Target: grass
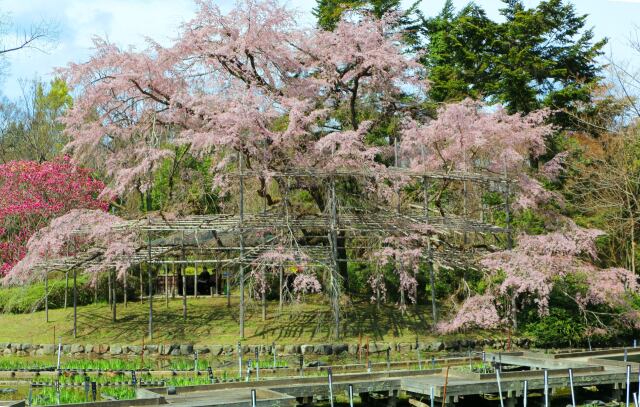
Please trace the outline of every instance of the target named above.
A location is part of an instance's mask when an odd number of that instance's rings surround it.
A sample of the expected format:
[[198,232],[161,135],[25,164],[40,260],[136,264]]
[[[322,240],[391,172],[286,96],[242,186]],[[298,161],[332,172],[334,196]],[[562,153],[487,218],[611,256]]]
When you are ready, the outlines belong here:
[[[188,316],[185,322],[182,317],[182,298],[171,299],[167,308],[164,298],[156,297],[154,301],[154,340],[147,339],[149,303],[129,302],[127,309],[119,302],[117,309],[117,321],[112,323],[110,307],[104,303],[78,307],[78,335],[76,339],[72,338],[73,308],[49,310],[49,322],[45,322],[44,312],[40,311],[28,314],[0,314],[0,342],[27,343],[56,343],[62,338],[63,343],[119,344],[140,344],[143,340],[147,343],[180,343],[234,345],[239,340],[238,299],[232,296],[232,306],[228,308],[224,297],[188,298]],[[269,302],[267,308],[267,319],[262,321],[260,305],[250,301],[247,309],[245,327],[245,343],[252,344],[307,344],[333,342],[333,322],[330,310],[323,298],[311,296],[307,298],[305,303],[291,304],[284,307],[282,314],[278,316],[278,306],[276,302]],[[411,342],[428,339],[431,322],[429,318],[430,310],[426,307],[409,307],[404,314],[392,305],[385,305],[378,308],[366,301],[342,305],[341,342],[351,343],[365,340],[387,342]]]

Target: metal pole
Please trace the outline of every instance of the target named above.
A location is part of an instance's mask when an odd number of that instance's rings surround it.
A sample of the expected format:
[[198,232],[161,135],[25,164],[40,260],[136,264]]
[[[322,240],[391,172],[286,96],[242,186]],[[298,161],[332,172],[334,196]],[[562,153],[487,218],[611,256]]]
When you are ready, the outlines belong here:
[[434,388],[432,385],[430,388],[430,407],[434,407],[435,406],[434,393]]
[[[182,283],[182,294],[181,292],[182,297],[183,313],[183,318],[186,322],[187,316],[187,308],[186,285],[186,276],[185,274],[186,270],[183,263],[178,266],[180,267]],[[186,232],[182,231],[181,240],[181,260],[185,260],[186,258],[184,244],[184,236]]]
[[45,272],[45,283],[44,281],[45,287],[45,316],[46,322],[49,322],[48,295],[48,272]]
[[631,366],[627,364],[626,371],[626,407],[629,407],[630,403],[630,382],[631,370]]
[[73,337],[77,339],[77,272],[75,267],[73,270]]
[[504,172],[505,192],[504,196],[505,202],[506,227],[507,241],[507,249],[511,251],[513,244],[512,240],[511,227],[511,218],[509,198],[510,194],[510,184],[508,179],[508,175],[507,171],[506,162],[504,164]]
[[255,350],[256,366],[256,380],[259,380],[260,367],[259,362],[259,347],[256,346]]
[[257,405],[257,399],[256,390],[252,388],[251,393],[252,407],[256,407]]
[[[437,309],[435,291],[435,278],[432,259],[431,242],[429,237],[427,240],[427,264],[429,275],[429,279],[431,294],[432,315],[433,325],[435,327],[437,320]],[[428,181],[427,177],[423,177],[423,210],[426,224],[429,224],[429,218],[428,207],[429,199],[428,186]]]
[[496,373],[496,377],[498,389],[500,404],[501,407],[504,407],[504,402],[502,394],[501,382],[500,377],[500,372],[497,368],[495,372]]
[[330,399],[330,403],[331,407],[334,407],[334,400],[332,382],[332,370],[330,366],[327,370],[328,374],[329,394]]
[[243,232],[244,210],[244,187],[243,164],[243,156],[241,152],[238,153],[240,177],[240,186],[239,197],[240,201],[239,206],[239,218],[240,222],[239,226],[240,252],[239,280],[240,292],[240,302],[239,309],[240,328],[239,335],[242,340],[244,337],[245,314],[244,281],[244,239]]
[[198,281],[198,273],[197,264],[198,263],[194,262],[194,298],[197,298],[198,296],[198,289],[197,285]]
[[115,269],[113,272],[113,279],[114,283],[112,286],[112,322],[116,322],[117,299],[117,283],[116,285],[117,280],[115,274]]
[[169,303],[169,296],[168,277],[168,268],[166,263],[164,264],[165,284],[165,304],[168,309]]
[[126,270],[123,276],[123,298],[124,308],[127,308],[128,296],[127,291],[128,287],[127,282],[127,278],[128,270]]
[[528,389],[528,381],[526,380],[524,381],[523,390],[523,407],[527,407]]
[[62,345],[61,340],[60,338],[59,347],[58,345],[57,363],[57,370],[60,371],[61,354],[62,350]]
[[575,395],[573,379],[573,373],[572,368],[570,368],[568,369],[569,375],[570,388],[571,394],[572,406],[575,407],[576,407]]
[[242,347],[240,343],[241,342],[238,342],[237,347],[238,354],[238,358],[239,378],[242,379],[243,364],[242,361]]
[[351,384],[349,384],[348,388],[349,406],[350,407],[354,407],[353,396],[353,385]]
[[330,274],[330,295],[335,327],[335,331],[334,335],[337,340],[340,336],[340,311],[339,306],[340,294],[340,290],[338,278],[339,274],[337,238],[337,200],[335,188],[335,181],[332,176],[330,183],[330,206],[331,224],[330,239],[332,247],[333,267]]
[[147,268],[148,282],[149,304],[149,311],[148,334],[149,338],[153,340],[153,291],[152,274],[150,262],[151,262],[151,254],[152,250],[151,243],[151,237],[150,232],[147,233],[148,247],[148,259]]
[[548,378],[548,370],[546,369],[544,369],[544,405],[545,407],[549,407],[549,397]]
[[[638,394],[640,394],[640,367],[639,365],[638,374]],[[637,406],[637,403],[636,404]]]
[[273,363],[273,369],[276,369],[277,367],[277,354],[276,345],[274,341],[272,344]]

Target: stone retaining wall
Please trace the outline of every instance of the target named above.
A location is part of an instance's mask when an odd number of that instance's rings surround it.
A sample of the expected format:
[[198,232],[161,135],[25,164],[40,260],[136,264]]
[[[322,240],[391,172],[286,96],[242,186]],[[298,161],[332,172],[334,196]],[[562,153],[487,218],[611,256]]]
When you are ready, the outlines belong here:
[[[201,345],[181,344],[133,345],[111,344],[63,344],[62,351],[65,355],[110,357],[143,355],[148,356],[192,356],[196,351],[201,355],[210,354],[216,356],[237,354],[237,346],[229,345]],[[481,340],[459,340],[406,343],[384,342],[370,342],[368,346],[371,353],[384,352],[388,347],[393,352],[409,352],[417,349],[428,352],[447,351],[465,351],[469,349],[482,349],[486,347],[506,350],[507,340],[503,339],[483,339]],[[288,355],[307,354],[322,355],[357,354],[359,350],[358,344],[333,344],[274,345],[276,352],[280,355]],[[56,354],[58,346],[53,344],[36,344],[0,343],[0,355],[11,356],[40,356]],[[257,347],[261,353],[272,353],[273,345],[243,345],[242,352],[254,354]],[[528,339],[512,339],[512,348],[529,348],[530,343]],[[363,344],[361,349],[365,350],[367,346]]]

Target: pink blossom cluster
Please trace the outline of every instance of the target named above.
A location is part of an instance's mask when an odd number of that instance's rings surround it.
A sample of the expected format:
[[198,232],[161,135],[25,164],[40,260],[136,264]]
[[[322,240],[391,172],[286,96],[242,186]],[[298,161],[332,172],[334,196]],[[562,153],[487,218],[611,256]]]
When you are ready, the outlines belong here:
[[138,247],[136,236],[125,227],[125,221],[100,209],[95,210],[87,209],[74,209],[65,214],[52,220],[50,224],[34,233],[27,243],[27,254],[18,262],[14,266],[4,278],[4,283],[19,284],[43,277],[38,266],[46,265],[49,260],[68,257],[78,253],[86,253],[93,257],[101,257],[99,262],[91,262],[92,266],[84,270],[95,275],[100,272],[113,268],[117,270],[119,277],[122,277],[131,263],[131,259]]
[[438,325],[438,331],[445,333],[449,333],[464,329],[474,328],[491,329],[495,329],[501,326],[503,322],[502,318],[500,317],[496,308],[496,298],[492,295],[477,295],[471,297],[463,303],[453,320],[440,322]]
[[[512,250],[506,250],[486,255],[480,262],[490,273],[490,277],[504,276],[499,284],[489,287],[487,292],[482,296],[471,296],[463,304],[452,321],[442,325],[443,330],[452,331],[470,327],[489,328],[496,328],[499,320],[493,317],[495,309],[507,310],[511,307],[519,307],[528,302],[536,305],[541,316],[548,314],[550,296],[555,285],[565,277],[571,275],[581,277],[587,283],[587,293],[573,298],[579,306],[586,309],[588,305],[604,304],[614,307],[630,308],[627,299],[627,293],[638,291],[637,277],[629,270],[619,268],[599,269],[591,263],[597,256],[595,239],[604,233],[599,230],[578,227],[575,223],[568,221],[566,226],[561,230],[543,235],[523,235],[519,237],[518,246]],[[494,307],[487,318],[485,314],[489,309],[489,303],[502,306]],[[518,310],[510,309],[512,318]]]
[[[416,234],[399,237],[395,236],[389,237],[384,240],[384,247],[374,253],[374,256],[378,261],[380,265],[392,264],[399,280],[399,290],[401,294],[407,294],[411,302],[415,303],[417,298],[417,281],[415,277],[423,261],[423,253],[428,237]],[[386,288],[384,282],[384,275],[382,275],[382,270],[379,266],[368,280],[369,283],[374,293],[379,292],[386,294]],[[374,295],[372,299],[378,298]]]
[[550,160],[545,163],[542,167],[540,172],[549,179],[553,181],[557,180],[564,170],[563,166],[568,158],[570,154],[566,151],[557,154]]
[[[171,154],[175,144],[186,144],[194,155],[215,155],[216,187],[227,188],[225,169],[236,168],[234,150],[245,154],[247,166],[268,178],[271,171],[317,168],[329,171],[370,168],[374,177],[385,177],[384,168],[373,159],[380,149],[367,146],[363,140],[370,125],[360,122],[354,111],[349,118],[341,119],[330,114],[342,106],[356,105],[361,100],[377,101],[383,107],[397,100],[408,83],[421,90],[427,85],[416,74],[421,68],[414,55],[404,53],[395,24],[399,16],[390,14],[378,20],[366,14],[346,16],[332,32],[299,26],[297,14],[273,0],[243,0],[226,14],[212,1],[200,1],[195,18],[183,24],[179,38],[168,48],[149,40],[146,50],[121,49],[104,40],[95,39],[96,52],[87,63],[70,65],[59,72],[80,95],[64,119],[71,141],[67,147],[77,161],[90,161],[97,155],[108,155],[103,166],[112,179],[104,196],[122,195],[136,188],[145,188],[158,162]],[[161,128],[171,128],[174,136],[163,134]],[[286,122],[278,127],[272,123],[285,117]]]
[[[488,171],[498,174],[526,174],[530,157],[537,157],[545,152],[545,138],[553,132],[553,126],[544,123],[550,112],[544,110],[532,112],[525,116],[518,114],[510,115],[500,106],[487,106],[479,101],[467,99],[459,103],[445,104],[439,109],[437,119],[424,124],[409,119],[405,124],[402,147],[404,155],[409,158],[411,168],[422,171],[429,170],[460,171]],[[528,197],[532,192],[545,198],[550,198],[550,193],[543,193],[544,189],[537,181],[524,175],[520,179],[521,204],[529,206],[540,202],[540,196]]]
[[91,176],[90,170],[73,165],[67,157],[55,161],[39,163],[30,161],[14,161],[0,165],[0,276],[5,275],[26,253],[26,243],[39,228],[46,226],[51,219],[75,208],[81,208],[106,210],[108,206],[106,202],[95,198],[105,188],[104,184]]
[[293,291],[297,296],[297,298],[299,301],[304,294],[313,293],[320,293],[322,289],[321,285],[316,276],[312,274],[303,272],[297,274],[293,282]]

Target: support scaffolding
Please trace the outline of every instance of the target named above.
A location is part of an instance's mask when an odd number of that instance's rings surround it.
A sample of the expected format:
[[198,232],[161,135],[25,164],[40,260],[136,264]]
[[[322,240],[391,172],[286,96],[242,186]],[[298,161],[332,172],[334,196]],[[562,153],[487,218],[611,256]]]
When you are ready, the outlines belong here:
[[[342,288],[341,265],[345,263],[375,264],[370,253],[388,236],[424,235],[423,259],[429,284],[429,292],[433,322],[437,323],[438,315],[435,287],[436,277],[434,266],[468,269],[482,249],[504,236],[505,247],[512,247],[510,216],[510,182],[505,171],[502,175],[455,172],[417,172],[397,167],[388,169],[391,175],[410,180],[404,185],[415,185],[413,196],[404,203],[402,199],[403,188],[397,187],[397,206],[393,211],[381,204],[359,204],[358,197],[337,195],[337,184],[342,185],[355,178],[367,179],[374,175],[368,172],[287,171],[270,173],[269,177],[281,193],[281,201],[267,203],[267,186],[263,187],[259,208],[247,208],[247,185],[257,180],[264,182],[264,174],[244,168],[242,154],[238,154],[238,173],[230,174],[238,180],[238,212],[178,217],[148,214],[144,219],[132,220],[117,228],[136,231],[147,240],[132,257],[126,259],[133,264],[146,264],[149,302],[149,337],[153,338],[153,282],[152,267],[162,267],[164,271],[165,301],[169,305],[168,265],[172,265],[173,297],[175,293],[176,270],[182,281],[183,318],[187,317],[187,291],[186,264],[194,265],[194,296],[198,294],[198,271],[203,271],[206,264],[215,267],[215,293],[219,294],[221,281],[226,277],[227,305],[231,305],[231,282],[238,288],[239,304],[239,337],[244,339],[246,306],[245,285],[251,269],[262,254],[285,244],[302,259],[306,266],[326,270],[328,278],[325,284],[334,324],[334,335],[338,338],[341,333],[341,316],[340,303]],[[480,190],[502,191],[504,205],[493,210],[505,211],[506,225],[491,224],[490,210],[484,204],[475,212],[468,207],[470,186],[476,186]],[[45,272],[105,265],[102,254],[94,250],[44,262],[38,266]],[[325,205],[318,211],[292,211],[289,200],[290,187],[302,189],[311,182],[325,188],[319,190]],[[458,182],[462,203],[444,208],[439,195],[431,192],[437,185],[448,187]],[[284,277],[281,263],[261,263],[269,267],[279,267],[279,310],[282,310]],[[108,294],[115,300],[115,288]]]

